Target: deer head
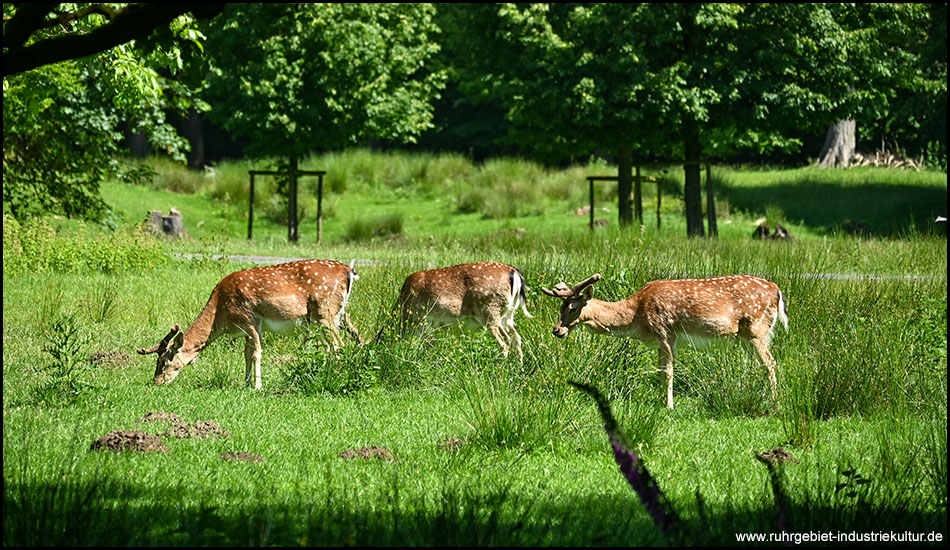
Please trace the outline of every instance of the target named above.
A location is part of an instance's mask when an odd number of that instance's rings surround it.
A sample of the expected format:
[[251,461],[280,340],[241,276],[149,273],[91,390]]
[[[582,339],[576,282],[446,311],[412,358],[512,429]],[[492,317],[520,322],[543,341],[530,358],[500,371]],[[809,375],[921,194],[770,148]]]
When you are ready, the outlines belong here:
[[142,355],[157,354],[157,362],[154,377],[154,384],[161,385],[170,382],[176,377],[181,369],[187,364],[178,354],[184,343],[184,333],[180,331],[181,325],[176,323],[158,345],[147,349],[141,348],[136,351]]
[[553,290],[542,287],[542,292],[550,296],[563,299],[559,320],[553,331],[554,336],[561,338],[565,337],[580,321],[581,313],[593,296],[593,284],[601,279],[601,274],[594,275],[572,287],[563,282],[559,283]]

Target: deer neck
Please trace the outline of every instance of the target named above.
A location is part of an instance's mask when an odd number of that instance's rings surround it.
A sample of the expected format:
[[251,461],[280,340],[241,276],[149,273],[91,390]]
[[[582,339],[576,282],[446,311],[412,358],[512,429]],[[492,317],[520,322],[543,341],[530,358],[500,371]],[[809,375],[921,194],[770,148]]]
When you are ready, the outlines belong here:
[[637,311],[637,304],[628,299],[618,302],[611,302],[595,299],[591,299],[584,308],[580,317],[580,322],[596,333],[622,335],[630,331],[633,326]]
[[200,352],[216,337],[215,322],[217,310],[218,293],[216,288],[206,305],[196,319],[184,333],[184,342],[178,354],[185,365],[196,359]]

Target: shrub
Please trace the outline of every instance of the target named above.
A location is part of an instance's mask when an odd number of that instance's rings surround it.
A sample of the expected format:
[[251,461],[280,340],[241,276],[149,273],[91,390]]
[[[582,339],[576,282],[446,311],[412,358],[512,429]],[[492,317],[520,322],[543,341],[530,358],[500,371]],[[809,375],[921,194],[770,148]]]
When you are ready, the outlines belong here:
[[34,399],[51,406],[62,406],[75,402],[89,385],[83,379],[83,375],[89,368],[88,355],[83,351],[89,340],[89,335],[80,330],[80,324],[72,314],[63,314],[50,328],[46,334],[47,343],[42,350],[52,359],[43,369],[48,378],[44,383],[34,387]]
[[402,234],[404,220],[402,212],[393,212],[368,218],[359,218],[352,221],[348,224],[344,238],[348,241],[367,241],[376,238],[385,238],[397,236]]
[[3,241],[4,271],[6,275],[48,271],[70,273],[94,271],[108,273],[117,273],[151,269],[167,261],[158,239],[145,232],[141,226],[129,227],[94,237],[85,236],[78,232],[74,235],[58,234],[47,221],[41,218],[31,220],[22,225],[5,215]]
[[146,166],[152,171],[151,184],[153,189],[165,190],[177,193],[193,194],[204,189],[208,184],[207,179],[202,172],[189,169],[183,165],[167,157],[151,156],[145,162]]

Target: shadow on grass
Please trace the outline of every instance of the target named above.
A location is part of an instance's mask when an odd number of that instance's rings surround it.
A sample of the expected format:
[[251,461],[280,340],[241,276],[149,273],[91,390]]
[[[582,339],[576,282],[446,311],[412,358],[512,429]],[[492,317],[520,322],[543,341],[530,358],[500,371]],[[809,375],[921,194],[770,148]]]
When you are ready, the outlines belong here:
[[[146,489],[110,478],[35,485],[4,481],[4,546],[297,546],[320,545],[371,546],[469,546],[682,545],[737,545],[736,533],[777,533],[776,512],[770,497],[741,510],[729,503],[715,507],[688,502],[677,532],[666,539],[652,523],[633,494],[604,496],[595,489],[583,494],[551,495],[542,491],[528,497],[503,488],[445,487],[435,494],[407,499],[392,489],[375,494],[282,494],[283,504],[261,505],[248,495],[235,495],[236,501],[220,507],[184,502],[184,488]],[[917,510],[909,501],[897,508],[865,504],[857,506],[799,502],[788,510],[794,532],[885,532],[946,533],[946,513]]]
[[793,183],[782,183],[760,187],[732,185],[726,180],[719,185],[719,192],[733,207],[753,213],[764,213],[771,204],[780,208],[788,220],[796,221],[820,231],[852,230],[874,236],[897,236],[915,230],[920,232],[946,235],[946,224],[933,224],[937,215],[947,217],[947,187],[861,183],[863,184],[838,184],[808,180]]

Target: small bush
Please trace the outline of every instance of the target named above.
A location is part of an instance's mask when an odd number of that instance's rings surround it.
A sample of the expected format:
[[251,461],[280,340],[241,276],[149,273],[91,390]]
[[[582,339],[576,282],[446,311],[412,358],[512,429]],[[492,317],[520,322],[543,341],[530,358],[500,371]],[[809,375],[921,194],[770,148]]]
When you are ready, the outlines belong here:
[[193,194],[204,189],[208,184],[207,179],[202,172],[189,169],[185,166],[167,157],[151,156],[144,162],[152,174],[150,186],[154,189],[165,190],[177,193]]
[[371,240],[375,238],[386,238],[401,235],[402,233],[404,220],[403,214],[398,212],[394,212],[367,218],[359,218],[350,222],[347,226],[344,240],[358,242]]
[[74,235],[58,234],[47,221],[42,218],[31,220],[21,225],[9,216],[4,217],[3,263],[5,275],[50,271],[54,272],[73,273],[94,271],[113,274],[153,268],[167,261],[167,257],[162,253],[161,243],[138,226],[129,227],[94,237],[85,236],[78,232]]
[[73,314],[64,314],[49,328],[46,334],[47,343],[42,349],[52,359],[43,369],[48,379],[44,383],[34,387],[34,400],[52,406],[64,406],[75,402],[89,385],[82,379],[89,368],[88,354],[83,350],[89,341],[89,336],[81,330],[78,322]]
[[298,359],[287,363],[284,368],[282,385],[292,391],[312,396],[324,394],[339,395],[348,395],[374,387],[377,383],[377,369],[372,362],[365,361],[362,353],[348,348],[337,352],[329,351],[326,346],[330,341],[330,336],[323,326],[308,326],[308,335],[303,346],[303,350]]

